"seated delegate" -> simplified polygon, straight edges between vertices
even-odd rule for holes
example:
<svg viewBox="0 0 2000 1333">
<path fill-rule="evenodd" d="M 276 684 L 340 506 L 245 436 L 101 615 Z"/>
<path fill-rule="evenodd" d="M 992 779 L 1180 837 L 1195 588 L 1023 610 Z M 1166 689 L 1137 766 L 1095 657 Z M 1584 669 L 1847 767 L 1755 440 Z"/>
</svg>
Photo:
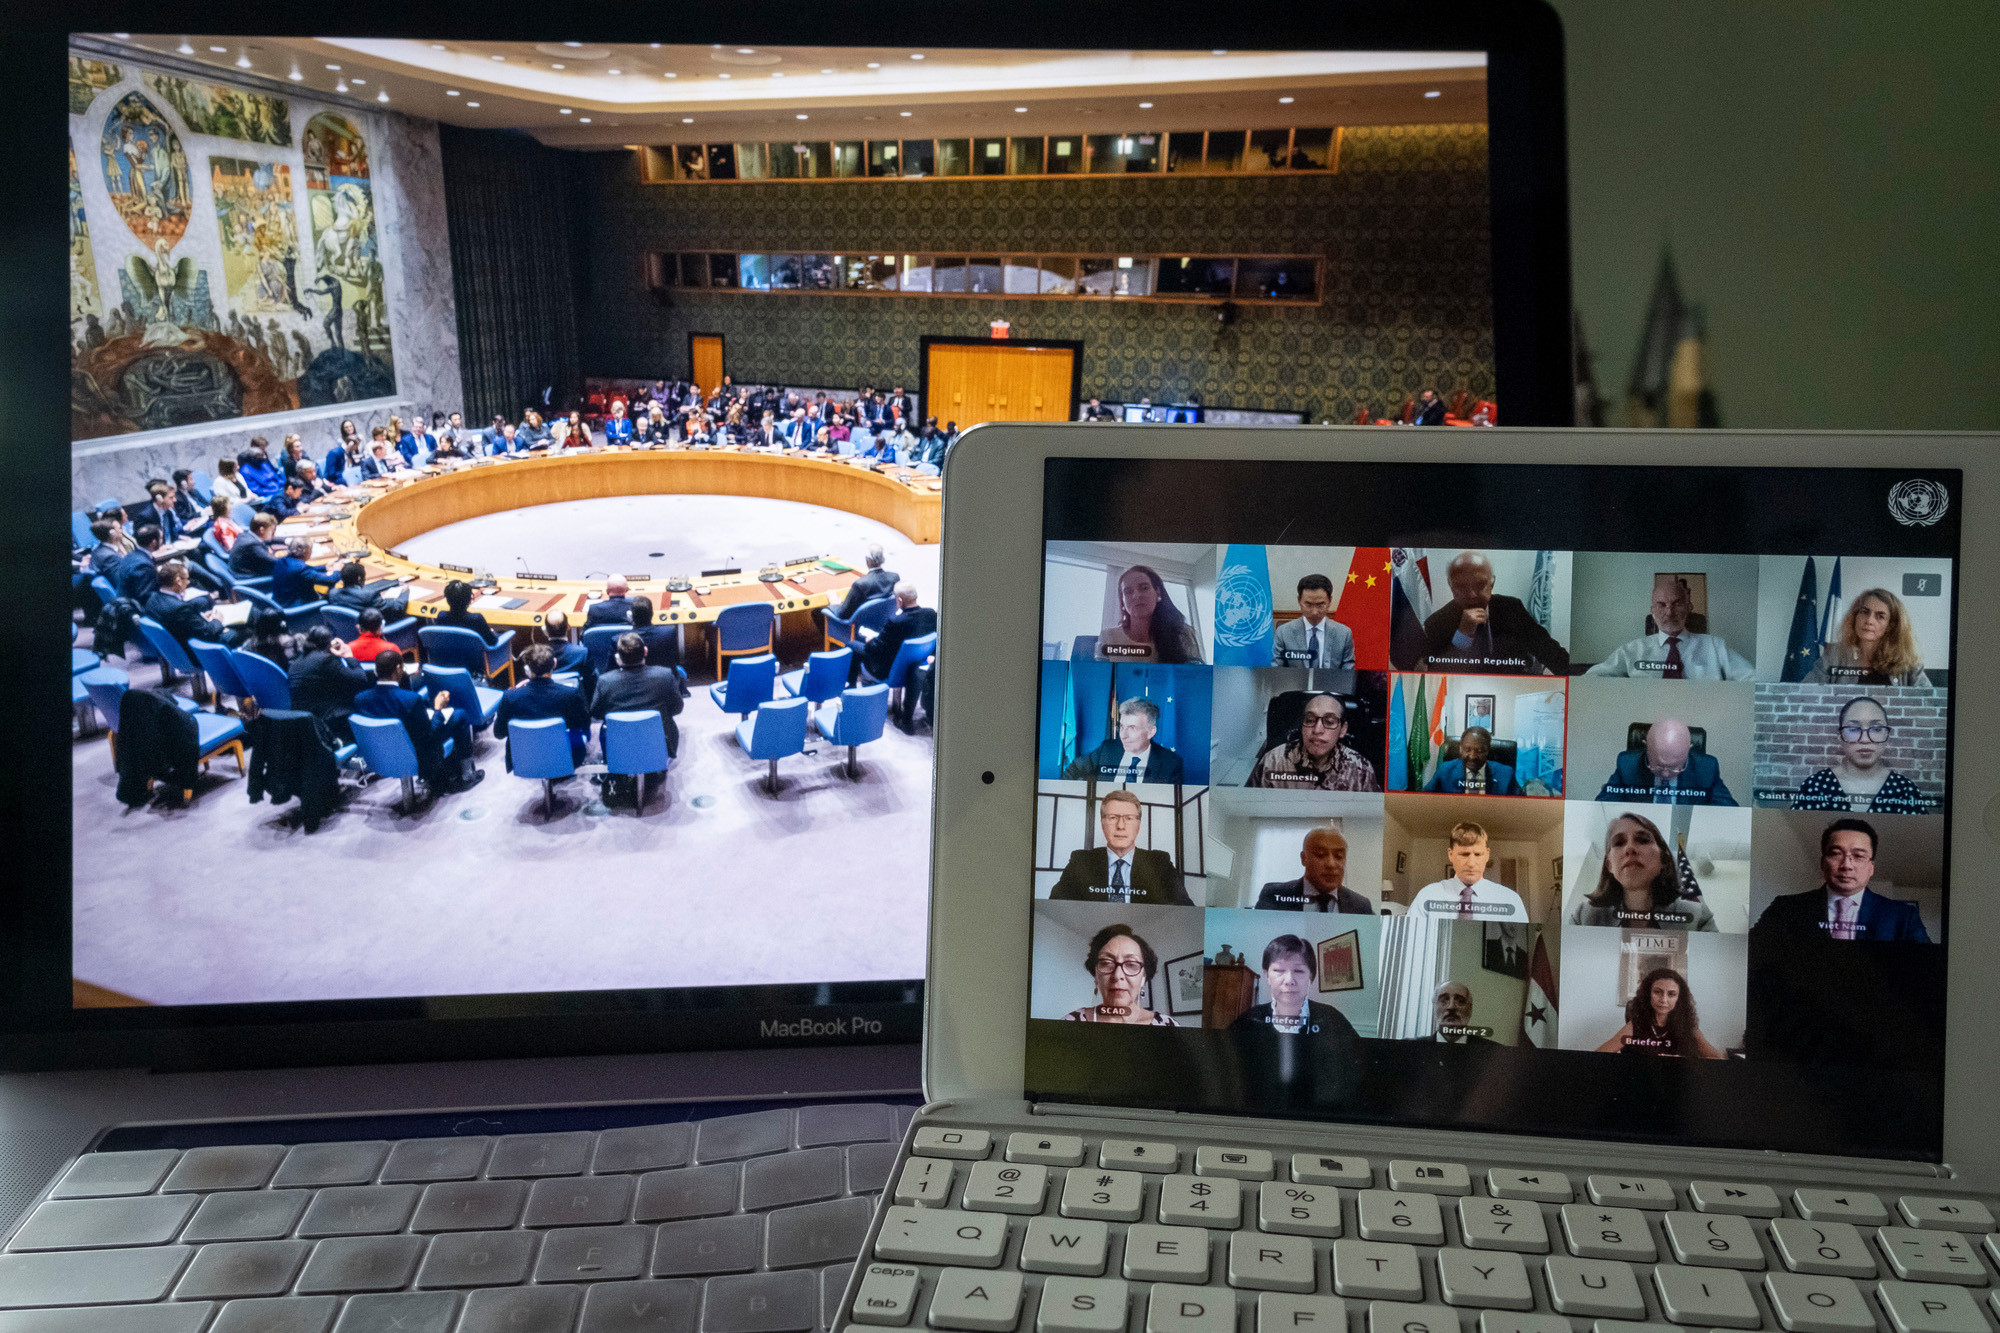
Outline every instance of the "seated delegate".
<svg viewBox="0 0 2000 1333">
<path fill-rule="evenodd" d="M 1876 829 L 1864 820 L 1850 817 L 1833 820 L 1820 834 L 1820 888 L 1779 896 L 1767 905 L 1752 929 L 1752 935 L 1785 935 L 1855 942 L 1894 942 L 1931 943 L 1917 903 L 1876 894 L 1870 887 L 1879 843 Z"/>
<path fill-rule="evenodd" d="M 1871 588 L 1856 597 L 1843 618 L 1838 639 L 1822 646 L 1818 660 L 1805 679 L 1807 683 L 1873 686 L 1887 685 L 1920 686 L 1929 684 L 1907 609 L 1896 595 L 1882 588 Z"/>
<path fill-rule="evenodd" d="M 1720 776 L 1719 762 L 1711 756 L 1693 751 L 1691 732 L 1687 724 L 1676 719 L 1662 719 L 1650 724 L 1642 750 L 1625 750 L 1618 755 L 1613 773 L 1605 782 L 1596 797 L 1598 801 L 1729 806 L 1738 804 Z"/>
<path fill-rule="evenodd" d="M 1620 1053 L 1689 1058 L 1726 1059 L 1726 1054 L 1712 1044 L 1700 1029 L 1695 1001 L 1684 977 L 1673 968 L 1660 967 L 1645 974 L 1626 1008 L 1626 1023 L 1596 1050 L 1602 1053 Z"/>
<path fill-rule="evenodd" d="M 1717 635 L 1690 632 L 1687 627 L 1693 609 L 1687 581 L 1676 576 L 1657 577 L 1649 610 L 1656 631 L 1627 642 L 1602 661 L 1589 668 L 1584 674 L 1599 677 L 1646 677 L 1658 679 L 1752 680 L 1753 665 Z"/>
<path fill-rule="evenodd" d="M 1133 565 L 1118 577 L 1119 620 L 1101 629 L 1094 653 L 1099 660 L 1122 661 L 1151 661 L 1166 664 L 1199 663 L 1203 660 L 1199 640 L 1180 609 L 1173 603 L 1161 575 L 1148 565 Z"/>
<path fill-rule="evenodd" d="M 1450 980 L 1438 986 L 1433 994 L 1433 1031 L 1430 1035 L 1409 1040 L 1427 1043 L 1465 1045 L 1495 1045 L 1490 1028 L 1473 1026 L 1474 997 L 1465 982 Z"/>
<path fill-rule="evenodd" d="M 1717 931 L 1712 911 L 1705 902 L 1684 896 L 1677 863 L 1659 827 L 1644 816 L 1627 812 L 1615 817 L 1605 831 L 1605 850 L 1596 887 L 1577 904 L 1569 923 L 1584 926 L 1662 927 L 1700 931 Z"/>
<path fill-rule="evenodd" d="M 1928 814 L 1935 804 L 1903 773 L 1885 762 L 1887 746 L 1895 732 L 1884 705 L 1873 697 L 1863 696 L 1845 701 L 1836 716 L 1836 734 L 1840 757 L 1829 767 L 1817 769 L 1802 783 L 1792 801 L 1792 809 L 1848 812 L 1859 808 L 1871 813 Z"/>
<path fill-rule="evenodd" d="M 1354 638 L 1351 629 L 1330 617 L 1334 602 L 1334 583 L 1328 575 L 1315 573 L 1303 576 L 1297 583 L 1296 602 L 1301 616 L 1277 627 L 1273 637 L 1273 666 L 1353 670 L 1355 666 Z"/>
<path fill-rule="evenodd" d="M 1313 828 L 1304 835 L 1299 858 L 1304 872 L 1298 879 L 1265 883 L 1255 904 L 1256 909 L 1373 915 L 1376 907 L 1369 899 L 1343 885 L 1348 852 L 1347 840 L 1337 828 Z"/>
<path fill-rule="evenodd" d="M 1137 796 L 1122 788 L 1107 793 L 1099 803 L 1099 820 L 1104 846 L 1074 850 L 1049 896 L 1054 900 L 1192 906 L 1179 872 L 1167 852 L 1136 847 L 1144 813 Z"/>
<path fill-rule="evenodd" d="M 611 713 L 655 710 L 659 712 L 669 758 L 678 755 L 678 731 L 675 719 L 683 707 L 679 677 L 671 667 L 649 664 L 646 641 L 636 631 L 619 636 L 612 667 L 598 677 L 589 705 L 590 716 L 601 722 Z M 636 798 L 642 809 L 644 793 L 636 789 L 631 776 L 610 774 L 604 780 L 606 803 Z M 663 780 L 664 774 L 648 774 L 649 780 Z"/>
<path fill-rule="evenodd" d="M 1485 727 L 1473 726 L 1465 729 L 1459 740 L 1459 758 L 1442 761 L 1423 790 L 1427 792 L 1519 796 L 1524 794 L 1512 767 L 1490 760 L 1492 735 Z"/>
<path fill-rule="evenodd" d="M 521 654 L 520 661 L 528 676 L 528 680 L 505 691 L 495 713 L 492 728 L 494 737 L 505 739 L 512 722 L 561 718 L 569 733 L 573 763 L 583 763 L 590 724 L 589 707 L 580 689 L 553 680 L 555 655 L 546 645 L 535 644 Z M 512 769 L 510 744 L 507 756 L 507 767 Z"/>
<path fill-rule="evenodd" d="M 1120 923 L 1102 927 L 1091 939 L 1084 962 L 1097 994 L 1097 1003 L 1073 1010 L 1064 1017 L 1071 1021 L 1119 1023 L 1152 1026 L 1179 1026 L 1167 1013 L 1144 1006 L 1139 1002 L 1157 974 L 1158 954 L 1128 925 Z"/>
<path fill-rule="evenodd" d="M 472 729 L 470 716 L 450 706 L 448 693 L 440 689 L 430 700 L 405 686 L 403 675 L 404 659 L 399 651 L 390 647 L 374 659 L 375 684 L 359 692 L 353 700 L 351 715 L 402 721 L 417 756 L 420 777 L 434 790 L 456 792 L 470 789 L 484 779 L 484 772 L 475 767 L 472 757 Z M 452 758 L 444 755 L 445 742 L 451 742 Z"/>
<path fill-rule="evenodd" d="M 1090 751 L 1077 756 L 1063 771 L 1064 779 L 1110 781 L 1121 783 L 1177 783 L 1182 780 L 1183 764 L 1180 756 L 1167 746 L 1153 744 L 1158 730 L 1159 708 L 1150 699 L 1135 697 L 1120 702 L 1118 709 L 1118 733 Z"/>
<path fill-rule="evenodd" d="M 1262 978 L 1269 1001 L 1252 1006 L 1231 1023 L 1230 1030 L 1237 1032 L 1267 1030 L 1304 1040 L 1357 1044 L 1360 1038 L 1351 1024 L 1337 1009 L 1309 998 L 1316 984 L 1318 966 L 1314 947 L 1299 935 L 1285 934 L 1272 938 L 1262 953 Z"/>
<path fill-rule="evenodd" d="M 1495 674 L 1566 675 L 1569 669 L 1569 654 L 1518 598 L 1494 593 L 1495 575 L 1490 561 L 1482 553 L 1467 551 L 1455 557 L 1445 571 L 1453 599 L 1433 612 L 1423 625 L 1423 663 L 1399 662 L 1399 668 Z"/>
<path fill-rule="evenodd" d="M 1328 791 L 1374 792 L 1382 790 L 1372 763 L 1344 742 L 1348 732 L 1345 700 L 1332 693 L 1320 693 L 1307 698 L 1299 727 L 1259 757 L 1245 781 L 1246 787 Z"/>
<path fill-rule="evenodd" d="M 478 634 L 486 646 L 491 647 L 497 644 L 498 636 L 489 626 L 483 614 L 468 610 L 473 599 L 473 587 L 465 580 L 455 579 L 448 582 L 442 592 L 448 608 L 437 615 L 433 624 L 439 627 L 465 629 Z"/>
</svg>

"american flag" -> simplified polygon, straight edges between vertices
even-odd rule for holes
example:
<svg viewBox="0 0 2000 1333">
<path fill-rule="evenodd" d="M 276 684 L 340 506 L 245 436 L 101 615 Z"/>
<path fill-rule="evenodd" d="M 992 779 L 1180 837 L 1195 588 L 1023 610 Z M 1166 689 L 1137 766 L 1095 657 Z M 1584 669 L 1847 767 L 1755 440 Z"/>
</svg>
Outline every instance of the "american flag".
<svg viewBox="0 0 2000 1333">
<path fill-rule="evenodd" d="M 1686 840 L 1684 835 L 1677 840 L 1677 867 L 1680 896 L 1699 902 L 1702 898 L 1701 886 L 1685 850 Z"/>
</svg>

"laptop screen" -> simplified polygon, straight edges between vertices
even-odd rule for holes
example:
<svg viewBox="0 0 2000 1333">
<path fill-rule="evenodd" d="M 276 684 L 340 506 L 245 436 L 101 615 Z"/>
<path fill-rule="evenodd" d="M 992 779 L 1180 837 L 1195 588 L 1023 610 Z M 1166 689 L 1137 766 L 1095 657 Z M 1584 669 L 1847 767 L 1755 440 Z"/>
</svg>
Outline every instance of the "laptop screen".
<svg viewBox="0 0 2000 1333">
<path fill-rule="evenodd" d="M 1919 1158 L 1938 1155 L 1951 892 L 1947 872 L 1959 474 L 1874 470 L 1055 460 L 1047 463 L 1035 839 L 1016 882 L 1034 893 L 1026 1088 L 1043 1099 Z"/>
</svg>

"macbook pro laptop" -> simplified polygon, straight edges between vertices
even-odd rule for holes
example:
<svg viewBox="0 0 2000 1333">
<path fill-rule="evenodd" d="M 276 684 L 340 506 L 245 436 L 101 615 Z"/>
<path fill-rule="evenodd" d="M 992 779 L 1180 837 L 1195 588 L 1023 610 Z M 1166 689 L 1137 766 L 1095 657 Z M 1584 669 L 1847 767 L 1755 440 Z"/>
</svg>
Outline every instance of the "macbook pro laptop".
<svg viewBox="0 0 2000 1333">
<path fill-rule="evenodd" d="M 952 458 L 924 1107 L 840 1310 L 841 1325 L 1089 1333 L 1626 1333 L 1682 1327 L 1854 1333 L 1990 1333 L 2000 1318 L 2000 1183 L 1990 954 L 2000 934 L 1989 869 L 2000 824 L 1995 630 L 1978 593 L 2000 569 L 2000 477 L 1991 436 L 992 427 L 965 439 Z"/>
</svg>

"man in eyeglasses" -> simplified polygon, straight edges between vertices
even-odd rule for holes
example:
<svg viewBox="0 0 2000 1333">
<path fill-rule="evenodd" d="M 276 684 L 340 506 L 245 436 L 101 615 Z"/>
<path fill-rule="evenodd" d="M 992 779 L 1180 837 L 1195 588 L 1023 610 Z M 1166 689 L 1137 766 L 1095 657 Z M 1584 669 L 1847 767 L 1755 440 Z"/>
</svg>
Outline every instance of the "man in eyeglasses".
<svg viewBox="0 0 2000 1333">
<path fill-rule="evenodd" d="M 1145 813 L 1137 796 L 1123 788 L 1107 793 L 1100 802 L 1099 823 L 1105 846 L 1072 851 L 1066 866 L 1050 894 L 1050 899 L 1092 902 L 1192 906 L 1179 873 L 1168 853 L 1137 847 Z"/>
<path fill-rule="evenodd" d="M 1306 699 L 1299 728 L 1286 740 L 1262 753 L 1244 784 L 1249 787 L 1331 791 L 1373 792 L 1382 790 L 1371 762 L 1343 742 L 1348 730 L 1346 702 L 1338 695 L 1321 692 Z"/>
<path fill-rule="evenodd" d="M 1916 902 L 1889 898 L 1869 890 L 1877 852 L 1877 831 L 1866 821 L 1852 817 L 1833 820 L 1820 834 L 1820 867 L 1823 883 L 1818 889 L 1775 897 L 1758 918 L 1752 933 L 1780 933 L 1798 936 L 1818 935 L 1834 941 L 1931 943 Z"/>
<path fill-rule="evenodd" d="M 1642 748 L 1620 752 L 1614 771 L 1595 798 L 1599 801 L 1733 806 L 1737 804 L 1720 775 L 1719 764 L 1712 756 L 1694 751 L 1689 725 L 1676 719 L 1660 719 L 1649 726 Z"/>
</svg>

